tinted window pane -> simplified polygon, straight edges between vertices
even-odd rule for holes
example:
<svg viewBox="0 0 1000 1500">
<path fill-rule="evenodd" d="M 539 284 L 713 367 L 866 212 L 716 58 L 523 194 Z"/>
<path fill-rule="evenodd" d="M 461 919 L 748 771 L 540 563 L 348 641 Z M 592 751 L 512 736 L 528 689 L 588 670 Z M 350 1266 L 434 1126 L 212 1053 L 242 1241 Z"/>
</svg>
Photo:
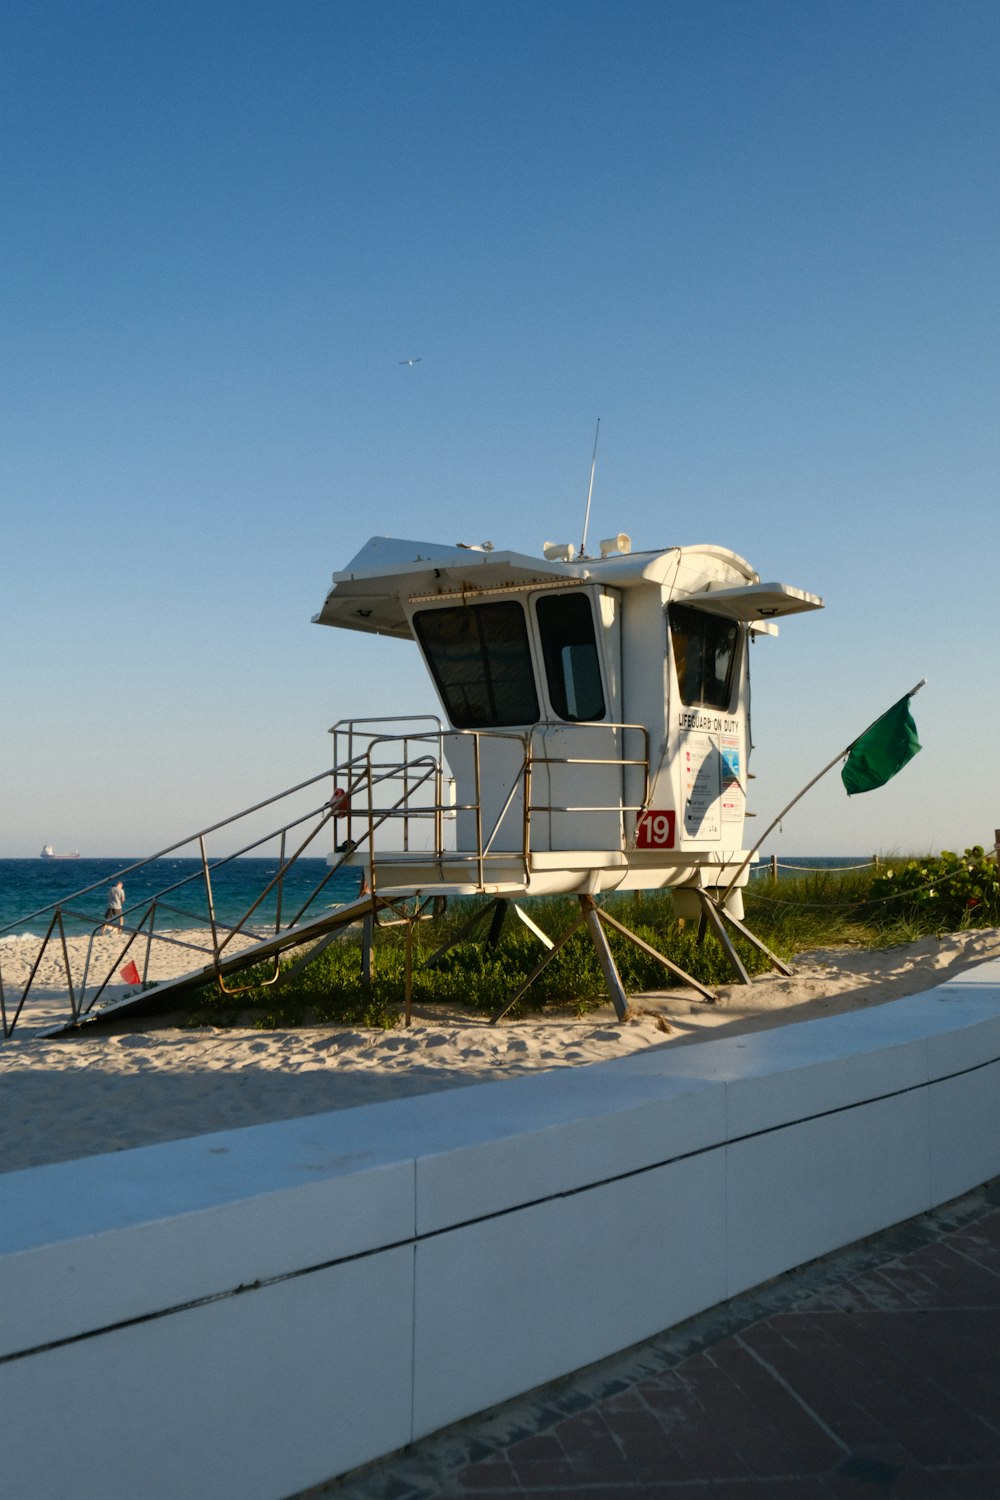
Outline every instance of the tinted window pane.
<svg viewBox="0 0 1000 1500">
<path fill-rule="evenodd" d="M 681 605 L 671 605 L 668 610 L 669 628 L 682 703 L 686 705 L 726 709 L 730 708 L 739 637 L 739 624 L 702 610 Z"/>
<path fill-rule="evenodd" d="M 414 617 L 414 627 L 428 660 L 449 720 L 458 729 L 532 724 L 539 719 L 538 704 L 524 612 L 516 601 L 419 611 Z"/>
<path fill-rule="evenodd" d="M 605 703 L 590 600 L 584 593 L 552 593 L 537 600 L 536 607 L 548 690 L 553 709 L 561 718 L 571 721 L 599 720 L 605 716 Z"/>
</svg>

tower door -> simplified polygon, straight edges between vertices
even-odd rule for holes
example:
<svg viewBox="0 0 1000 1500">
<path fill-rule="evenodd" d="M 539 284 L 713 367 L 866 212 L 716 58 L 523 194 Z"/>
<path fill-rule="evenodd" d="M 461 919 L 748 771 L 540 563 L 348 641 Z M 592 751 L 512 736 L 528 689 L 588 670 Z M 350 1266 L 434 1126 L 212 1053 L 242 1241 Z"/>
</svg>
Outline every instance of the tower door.
<svg viewBox="0 0 1000 1500">
<path fill-rule="evenodd" d="M 539 593 L 534 599 L 534 620 L 539 645 L 547 714 L 532 735 L 531 846 L 539 852 L 595 850 L 616 851 L 622 847 L 622 810 L 623 784 L 621 733 L 615 722 L 616 674 L 607 642 L 617 637 L 614 603 L 590 588 Z"/>
<path fill-rule="evenodd" d="M 527 739 L 540 714 L 527 616 L 522 598 L 436 604 L 413 614 L 413 625 L 454 732 L 446 735 L 446 756 L 455 779 L 457 814 L 457 844 L 459 851 L 494 855 L 521 851 L 524 844 L 524 776 Z"/>
</svg>

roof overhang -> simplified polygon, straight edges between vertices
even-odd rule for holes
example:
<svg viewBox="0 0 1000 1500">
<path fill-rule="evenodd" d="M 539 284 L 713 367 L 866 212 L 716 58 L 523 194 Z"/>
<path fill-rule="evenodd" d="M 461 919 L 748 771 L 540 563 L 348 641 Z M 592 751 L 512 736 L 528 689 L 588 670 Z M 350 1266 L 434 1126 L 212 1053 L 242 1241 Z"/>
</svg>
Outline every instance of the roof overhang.
<svg viewBox="0 0 1000 1500">
<path fill-rule="evenodd" d="M 316 623 L 406 639 L 413 638 L 406 611 L 412 604 L 558 586 L 592 584 L 623 589 L 645 585 L 678 589 L 675 597 L 703 609 L 743 621 L 756 622 L 823 606 L 818 597 L 782 584 L 761 584 L 749 564 L 724 548 L 703 546 L 571 560 L 539 558 L 517 553 L 379 537 L 371 538 L 346 568 L 333 574 L 332 586 L 321 610 L 312 618 Z M 734 576 L 748 582 L 728 586 Z"/>
<path fill-rule="evenodd" d="M 678 602 L 746 623 L 772 619 L 792 614 L 823 608 L 823 601 L 820 597 L 785 584 L 773 582 L 762 582 L 734 588 L 709 589 L 704 592 L 687 596 Z"/>
<path fill-rule="evenodd" d="M 500 552 L 375 537 L 371 539 L 345 570 L 333 574 L 333 585 L 320 612 L 313 617 L 313 622 L 410 639 L 411 633 L 404 605 L 413 598 L 456 597 L 559 583 L 591 581 L 590 564 L 534 558 L 513 552 Z"/>
</svg>

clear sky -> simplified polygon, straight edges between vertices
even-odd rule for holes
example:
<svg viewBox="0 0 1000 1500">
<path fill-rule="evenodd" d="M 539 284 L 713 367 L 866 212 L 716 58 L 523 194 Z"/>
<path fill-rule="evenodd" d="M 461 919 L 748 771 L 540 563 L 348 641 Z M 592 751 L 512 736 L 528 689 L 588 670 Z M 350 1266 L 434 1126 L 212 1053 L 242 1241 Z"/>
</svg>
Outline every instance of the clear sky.
<svg viewBox="0 0 1000 1500">
<path fill-rule="evenodd" d="M 0 503 L 2 507 L 2 856 L 35 855 L 44 841 L 94 854 L 144 854 L 328 765 L 327 727 L 341 717 L 435 707 L 414 647 L 312 626 L 330 579 L 373 533 L 528 550 L 580 535 L 596 418 L 602 423 L 590 537 L 628 530 L 637 549 L 711 541 L 745 555 L 761 574 L 824 595 L 824 612 L 793 618 L 754 648 L 754 809 L 767 821 L 823 764 L 923 675 L 930 680 L 912 705 L 925 749 L 887 788 L 848 801 L 834 773 L 802 803 L 768 847 L 791 854 L 924 850 L 991 840 L 1000 819 L 997 695 L 1000 235 L 1000 5 L 990 0 L 244 0 L 8 0 L 0 12 Z"/>
</svg>

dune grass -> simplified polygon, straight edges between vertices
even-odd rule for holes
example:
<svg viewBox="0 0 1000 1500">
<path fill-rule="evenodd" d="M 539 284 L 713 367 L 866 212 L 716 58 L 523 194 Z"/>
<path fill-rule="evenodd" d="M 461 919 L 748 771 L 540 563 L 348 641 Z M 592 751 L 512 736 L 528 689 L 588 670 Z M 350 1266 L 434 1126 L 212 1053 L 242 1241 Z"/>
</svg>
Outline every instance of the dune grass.
<svg viewBox="0 0 1000 1500">
<path fill-rule="evenodd" d="M 842 945 L 881 949 L 934 933 L 1000 924 L 1000 884 L 996 864 L 978 847 L 962 854 L 900 858 L 852 871 L 807 873 L 775 883 L 758 874 L 745 892 L 746 925 L 786 961 L 807 949 Z M 272 1030 L 310 1022 L 388 1028 L 400 1020 L 405 983 L 405 937 L 402 927 L 379 928 L 373 984 L 362 981 L 359 928 L 351 929 L 290 981 L 269 987 L 265 970 L 240 976 L 246 992 L 231 998 L 210 987 L 201 992 L 190 1014 L 190 1025 L 250 1025 Z M 429 968 L 424 961 L 461 928 L 476 908 L 474 901 L 456 900 L 436 921 L 413 924 L 413 1003 L 422 1006 L 438 1004 L 487 1017 L 519 987 L 542 957 L 541 944 L 516 918 L 509 916 L 495 950 L 480 941 L 462 941 Z M 697 980 L 710 986 L 733 981 L 725 953 L 710 934 L 699 943 L 696 923 L 678 921 L 669 891 L 609 896 L 604 904 L 611 914 Z M 590 935 L 582 929 L 567 942 L 510 1014 L 513 1018 L 558 1002 L 584 1015 L 607 996 Z M 676 984 L 661 964 L 613 932 L 608 938 L 627 994 Z M 574 898 L 533 898 L 523 903 L 535 922 L 556 942 L 580 914 Z M 769 959 L 739 937 L 734 945 L 751 975 L 768 971 Z"/>
</svg>

